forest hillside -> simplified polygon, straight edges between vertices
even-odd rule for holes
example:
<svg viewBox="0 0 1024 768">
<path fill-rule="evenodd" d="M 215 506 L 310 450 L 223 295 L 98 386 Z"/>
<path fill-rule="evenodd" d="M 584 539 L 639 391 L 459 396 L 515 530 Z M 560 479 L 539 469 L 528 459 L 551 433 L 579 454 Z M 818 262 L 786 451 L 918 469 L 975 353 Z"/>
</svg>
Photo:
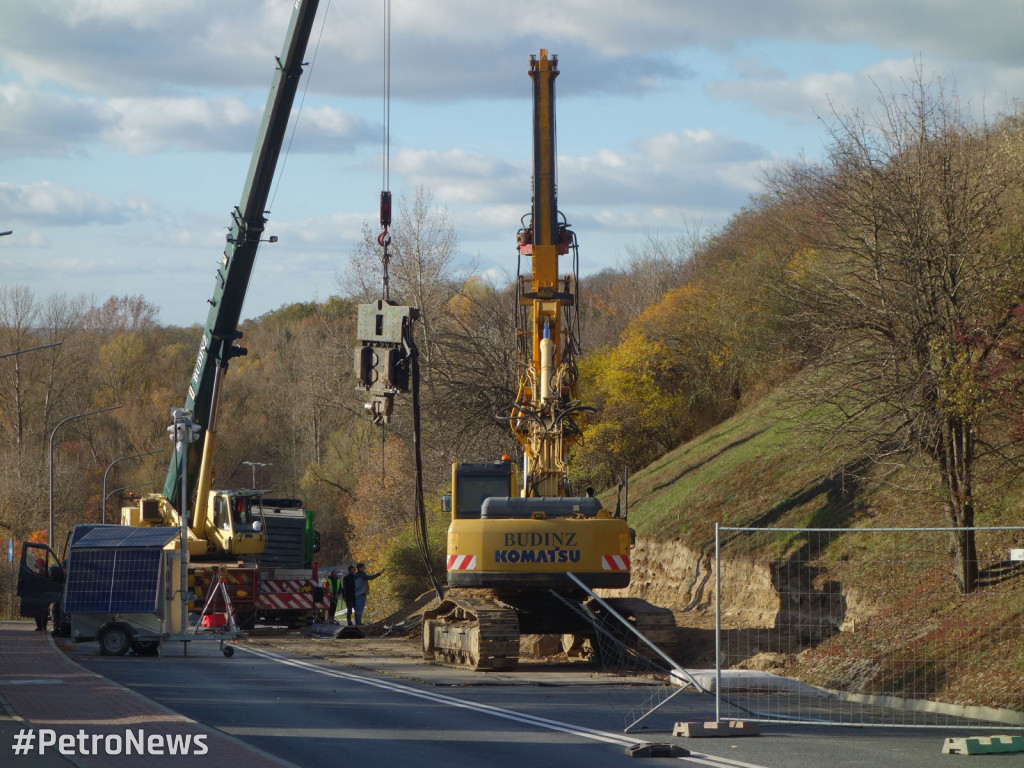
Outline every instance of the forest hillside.
<svg viewBox="0 0 1024 768">
<path fill-rule="evenodd" d="M 957 529 L 940 544 L 957 601 L 994 593 L 990 569 L 1003 558 L 1006 542 L 976 538 L 975 525 L 1022 525 L 1019 473 L 1024 457 L 1024 133 L 1018 115 L 979 124 L 941 81 L 918 81 L 880 99 L 875 115 L 830 115 L 824 160 L 786 163 L 766 173 L 762 192 L 717 231 L 671 240 L 651 236 L 624 254 L 620 266 L 576 279 L 580 334 L 579 389 L 593 414 L 570 461 L 573 488 L 598 487 L 607 506 L 628 487 L 631 520 L 643 541 L 678 544 L 706 557 L 715 521 L 729 525 L 816 526 L 917 525 Z M 413 534 L 415 484 L 410 407 L 401 397 L 391 424 L 370 424 L 353 373 L 356 305 L 380 298 L 381 264 L 375 234 L 368 225 L 331 299 L 292 305 L 242 323 L 245 356 L 233 360 L 224 384 L 214 485 L 223 488 L 258 486 L 316 509 L 326 565 L 362 560 L 385 570 L 372 609 L 381 614 L 428 588 Z M 18 286 L 0 286 L 0 353 L 34 350 L 0 359 L 0 539 L 45 537 L 51 491 L 58 543 L 73 523 L 110 519 L 129 496 L 161 489 L 170 455 L 170 409 L 182 405 L 199 344 L 200 328 L 161 327 L 156 308 L 140 297 L 39 297 Z M 439 508 L 453 460 L 489 460 L 522 453 L 501 415 L 515 399 L 518 375 L 515 285 L 495 284 L 458 259 L 458 232 L 443 206 L 423 190 L 397 200 L 389 278 L 392 299 L 420 308 L 415 331 L 422 374 L 423 469 L 430 548 L 439 572 L 446 522 Z M 1019 589 L 1023 577 L 1015 571 L 995 589 Z"/>
</svg>

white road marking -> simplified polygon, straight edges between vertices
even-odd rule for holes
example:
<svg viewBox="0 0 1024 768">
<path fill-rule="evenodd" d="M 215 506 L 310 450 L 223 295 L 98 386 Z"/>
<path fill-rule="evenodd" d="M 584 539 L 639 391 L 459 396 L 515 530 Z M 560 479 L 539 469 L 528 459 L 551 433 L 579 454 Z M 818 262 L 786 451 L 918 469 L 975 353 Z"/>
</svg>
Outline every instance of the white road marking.
<svg viewBox="0 0 1024 768">
<path fill-rule="evenodd" d="M 287 658 L 266 650 L 239 645 L 238 649 L 283 664 L 303 669 L 325 676 L 338 678 L 458 708 L 470 710 L 497 717 L 554 731 L 627 747 L 640 743 L 633 737 L 574 725 L 485 704 L 467 701 L 433 691 L 425 690 L 387 680 L 370 678 L 334 669 L 329 669 L 310 662 Z M 691 756 L 678 758 L 685 761 L 722 768 L 768 768 L 763 766 L 706 754 L 691 752 Z"/>
</svg>

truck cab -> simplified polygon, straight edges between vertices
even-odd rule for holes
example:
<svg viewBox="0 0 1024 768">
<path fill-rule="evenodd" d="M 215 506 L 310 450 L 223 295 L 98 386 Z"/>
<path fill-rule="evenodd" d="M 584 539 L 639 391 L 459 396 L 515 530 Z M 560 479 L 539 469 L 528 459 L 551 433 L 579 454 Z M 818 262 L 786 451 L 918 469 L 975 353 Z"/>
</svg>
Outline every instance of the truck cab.
<svg viewBox="0 0 1024 768">
<path fill-rule="evenodd" d="M 64 567 L 56 553 L 49 547 L 42 543 L 24 542 L 19 565 L 16 590 L 20 601 L 20 616 L 34 618 L 41 615 L 49 615 L 52 605 L 59 604 L 63 593 L 64 575 Z M 55 624 L 59 624 L 59 613 L 54 613 Z"/>
<path fill-rule="evenodd" d="M 81 524 L 75 526 L 70 533 L 66 544 L 63 558 L 44 543 L 24 542 L 19 563 L 16 592 L 20 600 L 20 616 L 34 618 L 43 613 L 52 613 L 53 629 L 58 636 L 68 637 L 70 628 L 63 610 L 63 599 L 66 576 L 67 553 L 70 545 L 93 529 L 118 526 L 94 524 Z"/>
</svg>

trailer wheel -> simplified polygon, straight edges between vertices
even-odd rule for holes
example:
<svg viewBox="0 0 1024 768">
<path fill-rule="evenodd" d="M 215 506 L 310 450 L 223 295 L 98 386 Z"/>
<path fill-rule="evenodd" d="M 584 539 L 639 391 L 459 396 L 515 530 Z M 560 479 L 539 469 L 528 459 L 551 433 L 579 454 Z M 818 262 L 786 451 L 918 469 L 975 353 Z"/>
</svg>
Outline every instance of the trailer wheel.
<svg viewBox="0 0 1024 768">
<path fill-rule="evenodd" d="M 104 628 L 99 635 L 98 639 L 102 655 L 122 656 L 126 653 L 132 643 L 128 632 L 125 627 L 117 624 L 113 624 Z"/>
<path fill-rule="evenodd" d="M 223 654 L 226 658 L 231 658 L 234 654 L 235 650 L 232 646 L 228 645 L 224 645 L 221 650 Z"/>
</svg>

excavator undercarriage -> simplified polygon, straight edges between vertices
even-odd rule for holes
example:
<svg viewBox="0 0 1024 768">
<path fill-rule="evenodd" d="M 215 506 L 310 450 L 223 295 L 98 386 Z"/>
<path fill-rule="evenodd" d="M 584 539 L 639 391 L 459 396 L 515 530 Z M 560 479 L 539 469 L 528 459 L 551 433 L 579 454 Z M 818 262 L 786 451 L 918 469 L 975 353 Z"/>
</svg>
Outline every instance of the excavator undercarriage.
<svg viewBox="0 0 1024 768">
<path fill-rule="evenodd" d="M 670 649 L 676 640 L 676 625 L 672 612 L 637 598 L 604 598 L 603 605 L 582 595 L 548 592 L 487 595 L 487 590 L 453 590 L 448 591 L 440 604 L 424 613 L 423 628 L 424 658 L 445 665 L 483 671 L 505 671 L 515 669 L 519 659 L 521 634 L 561 634 L 561 649 L 570 654 L 588 647 L 587 655 L 598 652 L 597 632 L 603 632 L 649 659 L 654 653 L 604 607 L 609 607 L 655 645 L 664 650 Z M 566 602 L 573 603 L 583 610 L 570 610 Z"/>
</svg>

